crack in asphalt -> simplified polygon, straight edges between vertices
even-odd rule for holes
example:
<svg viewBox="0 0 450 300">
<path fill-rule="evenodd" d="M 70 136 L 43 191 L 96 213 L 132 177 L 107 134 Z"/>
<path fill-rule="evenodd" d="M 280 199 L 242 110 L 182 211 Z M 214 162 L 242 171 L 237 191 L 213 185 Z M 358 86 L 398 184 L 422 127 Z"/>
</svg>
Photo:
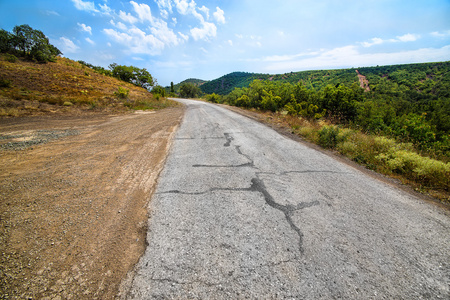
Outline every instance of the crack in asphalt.
<svg viewBox="0 0 450 300">
<path fill-rule="evenodd" d="M 205 191 L 199 192 L 184 192 L 177 190 L 172 190 L 159 193 L 162 194 L 171 194 L 194 195 L 202 195 L 210 193 L 216 191 L 243 191 L 258 192 L 262 194 L 265 200 L 266 204 L 284 213 L 286 219 L 291 228 L 296 232 L 299 237 L 299 250 L 302 254 L 304 252 L 303 245 L 303 234 L 299 227 L 295 225 L 292 219 L 293 213 L 299 210 L 310 207 L 314 206 L 319 205 L 319 201 L 305 202 L 301 202 L 296 205 L 282 205 L 276 202 L 267 190 L 262 180 L 257 177 L 251 179 L 251 186 L 247 188 L 211 188 Z"/>
<path fill-rule="evenodd" d="M 258 192 L 262 194 L 267 205 L 280 211 L 285 215 L 286 220 L 290 226 L 297 234 L 299 238 L 299 249 L 300 253 L 304 254 L 303 243 L 303 234 L 299 227 L 295 225 L 292 219 L 293 213 L 302 209 L 314 206 L 319 205 L 319 201 L 301 202 L 296 205 L 286 204 L 288 205 L 282 205 L 276 202 L 272 196 L 268 191 L 262 180 L 258 176 L 258 174 L 271 174 L 276 175 L 275 173 L 261 172 L 257 172 L 255 177 L 251 179 L 251 185 L 247 188 L 211 188 L 205 191 L 199 192 L 185 192 L 178 190 L 171 190 L 158 193 L 161 194 L 171 194 L 194 195 L 202 195 L 216 191 L 243 191 Z M 245 157 L 250 162 L 238 165 L 209 165 L 195 164 L 191 166 L 197 168 L 199 167 L 216 168 L 229 168 L 250 167 L 255 168 L 253 159 L 248 155 L 241 151 L 241 146 L 237 145 L 235 147 L 237 154 Z M 288 171 L 279 173 L 280 175 L 284 175 L 292 173 L 311 173 L 315 172 L 338 173 L 342 173 L 344 172 L 330 171 L 324 171 L 306 170 L 304 171 Z M 224 147 L 229 147 L 234 139 L 229 133 L 223 133 L 227 141 L 224 145 Z"/>
<path fill-rule="evenodd" d="M 224 145 L 224 147 L 229 147 L 231 143 L 234 139 L 229 133 L 224 133 L 224 135 L 227 141 L 226 142 Z"/>
</svg>

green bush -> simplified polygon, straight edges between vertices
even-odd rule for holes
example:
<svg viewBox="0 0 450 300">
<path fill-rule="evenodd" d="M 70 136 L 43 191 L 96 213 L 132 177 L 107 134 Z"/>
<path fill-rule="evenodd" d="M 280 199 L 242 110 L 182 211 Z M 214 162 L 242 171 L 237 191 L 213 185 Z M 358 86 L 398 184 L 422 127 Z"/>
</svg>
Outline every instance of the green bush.
<svg viewBox="0 0 450 300">
<path fill-rule="evenodd" d="M 319 141 L 318 139 L 319 145 L 320 145 L 326 148 L 335 148 L 339 140 L 338 138 L 339 132 L 339 128 L 336 126 L 324 126 L 318 131 Z"/>
<path fill-rule="evenodd" d="M 119 98 L 124 99 L 128 98 L 129 92 L 129 90 L 122 87 L 118 87 L 118 91 L 114 92 L 115 95 Z"/>
<path fill-rule="evenodd" d="M 214 93 L 210 94 L 209 94 L 205 96 L 206 100 L 213 103 L 220 103 L 221 101 L 221 96 Z"/>
<path fill-rule="evenodd" d="M 9 62 L 13 63 L 17 62 L 18 58 L 15 55 L 7 53 L 4 56 L 5 60 Z"/>
<path fill-rule="evenodd" d="M 0 88 L 7 88 L 11 87 L 11 81 L 7 79 L 1 79 L 0 77 Z"/>
</svg>

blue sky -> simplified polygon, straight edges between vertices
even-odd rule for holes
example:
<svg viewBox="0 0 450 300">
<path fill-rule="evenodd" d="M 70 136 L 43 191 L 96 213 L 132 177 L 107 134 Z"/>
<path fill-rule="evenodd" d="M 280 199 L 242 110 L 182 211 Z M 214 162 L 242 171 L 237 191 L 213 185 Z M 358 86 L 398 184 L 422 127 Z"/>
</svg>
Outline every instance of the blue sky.
<svg viewBox="0 0 450 300">
<path fill-rule="evenodd" d="M 145 68 L 164 86 L 190 78 L 210 80 L 234 71 L 266 73 L 284 73 L 295 71 L 423 62 L 450 61 L 450 0 L 300 0 L 136 0 L 130 1 L 94 0 L 0 0 L 0 27 L 11 32 L 15 25 L 27 24 L 44 32 L 66 57 L 106 67 L 112 62 Z"/>
</svg>

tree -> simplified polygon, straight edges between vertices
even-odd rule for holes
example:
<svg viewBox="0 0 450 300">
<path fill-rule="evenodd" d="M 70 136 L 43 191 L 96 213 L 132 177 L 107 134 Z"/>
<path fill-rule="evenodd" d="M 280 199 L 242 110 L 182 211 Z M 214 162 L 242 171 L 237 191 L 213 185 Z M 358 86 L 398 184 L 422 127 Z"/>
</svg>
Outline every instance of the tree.
<svg viewBox="0 0 450 300">
<path fill-rule="evenodd" d="M 193 98 L 197 97 L 200 93 L 201 91 L 199 87 L 191 83 L 184 83 L 180 88 L 180 96 L 184 98 Z"/>
<path fill-rule="evenodd" d="M 142 87 L 148 89 L 154 85 L 155 83 L 152 76 L 146 69 L 142 69 L 132 66 L 119 65 L 115 63 L 109 65 L 113 76 L 126 82 L 129 82 Z"/>
<path fill-rule="evenodd" d="M 24 25 L 16 26 L 13 29 L 14 35 L 2 29 L 0 31 L 0 52 L 6 52 L 16 50 L 21 51 L 23 56 L 27 56 L 32 59 L 42 62 L 54 61 L 57 56 L 62 54 L 59 49 L 49 43 L 49 40 L 42 31 L 33 29 L 29 25 L 25 24 Z"/>
<path fill-rule="evenodd" d="M 0 29 L 0 52 L 8 52 L 13 46 L 13 40 L 14 36 L 10 33 L 7 31 L 3 29 Z"/>
<path fill-rule="evenodd" d="M 174 86 L 173 82 L 171 82 L 170 91 L 170 93 L 174 93 L 175 91 L 174 90 Z"/>
</svg>

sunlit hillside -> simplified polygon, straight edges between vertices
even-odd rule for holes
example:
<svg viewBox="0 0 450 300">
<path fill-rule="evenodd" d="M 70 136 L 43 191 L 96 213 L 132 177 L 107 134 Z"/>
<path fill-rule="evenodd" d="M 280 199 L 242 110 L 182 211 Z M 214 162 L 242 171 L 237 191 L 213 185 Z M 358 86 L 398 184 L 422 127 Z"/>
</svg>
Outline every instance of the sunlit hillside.
<svg viewBox="0 0 450 300">
<path fill-rule="evenodd" d="M 155 109 L 173 105 L 172 101 L 154 98 L 152 94 L 145 89 L 109 76 L 99 74 L 94 70 L 70 59 L 58 57 L 56 62 L 40 64 L 15 57 L 9 54 L 1 54 L 0 59 L 0 116 L 14 116 L 49 113 L 68 113 L 84 111 L 107 111 L 114 112 L 125 111 L 129 109 Z"/>
</svg>

